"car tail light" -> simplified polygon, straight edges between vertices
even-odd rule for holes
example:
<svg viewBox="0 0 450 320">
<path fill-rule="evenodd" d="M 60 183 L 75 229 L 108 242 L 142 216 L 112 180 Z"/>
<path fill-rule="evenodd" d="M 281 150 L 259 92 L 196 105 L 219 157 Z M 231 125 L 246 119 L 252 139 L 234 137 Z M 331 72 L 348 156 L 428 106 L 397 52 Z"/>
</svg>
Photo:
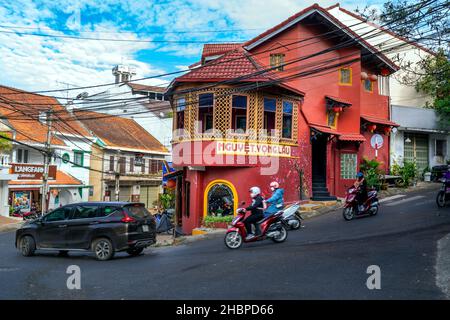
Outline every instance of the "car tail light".
<svg viewBox="0 0 450 320">
<path fill-rule="evenodd" d="M 127 223 L 135 222 L 136 220 L 128 215 L 126 212 L 123 212 L 124 216 L 121 220 L 122 222 Z"/>
</svg>

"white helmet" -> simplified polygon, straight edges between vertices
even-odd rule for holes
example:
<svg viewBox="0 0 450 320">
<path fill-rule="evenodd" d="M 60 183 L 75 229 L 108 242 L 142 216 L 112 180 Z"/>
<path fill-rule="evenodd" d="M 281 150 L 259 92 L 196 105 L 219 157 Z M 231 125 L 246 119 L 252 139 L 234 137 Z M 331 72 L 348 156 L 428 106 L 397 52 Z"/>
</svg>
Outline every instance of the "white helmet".
<svg viewBox="0 0 450 320">
<path fill-rule="evenodd" d="M 249 191 L 252 198 L 254 198 L 261 193 L 261 191 L 259 187 L 253 186 L 255 187 L 251 187 Z"/>
</svg>

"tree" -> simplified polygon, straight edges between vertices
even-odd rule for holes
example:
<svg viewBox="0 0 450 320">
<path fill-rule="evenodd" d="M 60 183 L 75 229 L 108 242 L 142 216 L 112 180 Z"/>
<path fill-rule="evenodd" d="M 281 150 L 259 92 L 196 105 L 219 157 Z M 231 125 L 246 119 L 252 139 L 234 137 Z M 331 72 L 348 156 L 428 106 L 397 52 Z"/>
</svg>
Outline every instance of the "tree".
<svg viewBox="0 0 450 320">
<path fill-rule="evenodd" d="M 430 56 L 419 63 L 423 71 L 423 75 L 416 84 L 416 90 L 423 92 L 431 96 L 433 100 L 432 102 L 427 102 L 426 106 L 434 109 L 440 118 L 441 124 L 446 127 L 450 127 L 450 63 L 443 50 L 439 50 L 436 56 Z"/>
<path fill-rule="evenodd" d="M 2 153 L 6 152 L 10 152 L 12 149 L 12 144 L 10 140 L 8 139 L 2 139 L 2 137 L 9 138 L 8 133 L 2 132 L 0 132 L 0 152 Z"/>
</svg>

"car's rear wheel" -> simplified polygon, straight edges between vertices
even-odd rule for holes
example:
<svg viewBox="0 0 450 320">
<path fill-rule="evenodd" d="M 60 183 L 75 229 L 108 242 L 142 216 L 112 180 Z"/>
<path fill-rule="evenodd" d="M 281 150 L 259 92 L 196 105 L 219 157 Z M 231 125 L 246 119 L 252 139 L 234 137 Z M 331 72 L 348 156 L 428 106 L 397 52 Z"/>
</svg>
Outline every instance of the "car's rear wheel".
<svg viewBox="0 0 450 320">
<path fill-rule="evenodd" d="M 105 238 L 100 238 L 95 240 L 94 240 L 92 244 L 92 250 L 97 260 L 105 261 L 110 259 L 113 258 L 114 254 L 114 248 L 112 243 L 109 239 Z"/>
<path fill-rule="evenodd" d="M 133 256 L 137 256 L 143 252 L 144 248 L 131 248 L 126 251 L 129 255 Z"/>
<path fill-rule="evenodd" d="M 34 255 L 36 248 L 36 246 L 34 238 L 31 236 L 25 236 L 21 238 L 20 243 L 20 251 L 23 256 L 30 256 Z"/>
</svg>

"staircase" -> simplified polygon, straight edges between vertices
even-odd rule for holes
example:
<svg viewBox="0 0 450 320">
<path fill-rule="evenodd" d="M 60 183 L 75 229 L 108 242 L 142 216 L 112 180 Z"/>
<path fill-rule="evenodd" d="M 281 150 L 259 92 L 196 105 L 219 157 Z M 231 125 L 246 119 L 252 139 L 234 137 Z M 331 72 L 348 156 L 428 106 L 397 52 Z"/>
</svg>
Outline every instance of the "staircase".
<svg viewBox="0 0 450 320">
<path fill-rule="evenodd" d="M 318 178 L 320 179 L 313 179 L 312 188 L 312 193 L 313 195 L 311 199 L 315 201 L 330 201 L 337 200 L 337 197 L 330 195 L 330 194 L 326 186 L 326 182 L 325 179 L 324 179 Z"/>
</svg>

